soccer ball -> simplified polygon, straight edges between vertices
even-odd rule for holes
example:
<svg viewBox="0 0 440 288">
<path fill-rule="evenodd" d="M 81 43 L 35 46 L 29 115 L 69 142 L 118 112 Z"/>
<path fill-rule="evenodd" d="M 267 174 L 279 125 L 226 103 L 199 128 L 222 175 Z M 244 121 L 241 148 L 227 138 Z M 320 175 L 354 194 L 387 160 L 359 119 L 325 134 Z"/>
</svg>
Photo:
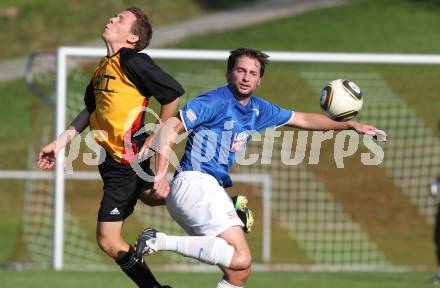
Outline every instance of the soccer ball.
<svg viewBox="0 0 440 288">
<path fill-rule="evenodd" d="M 336 121 L 346 121 L 352 119 L 358 114 L 362 107 L 363 102 L 362 93 L 359 87 L 354 83 L 348 80 L 342 79 L 338 79 L 330 82 L 323 88 L 320 99 L 320 105 L 323 111 L 331 118 Z"/>
</svg>

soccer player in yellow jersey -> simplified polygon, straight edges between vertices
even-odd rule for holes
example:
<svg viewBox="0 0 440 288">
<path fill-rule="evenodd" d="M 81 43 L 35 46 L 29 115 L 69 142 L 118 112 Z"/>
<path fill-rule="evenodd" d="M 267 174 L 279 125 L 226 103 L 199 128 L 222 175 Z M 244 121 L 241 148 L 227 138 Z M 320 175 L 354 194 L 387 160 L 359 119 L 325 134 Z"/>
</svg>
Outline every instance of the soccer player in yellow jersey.
<svg viewBox="0 0 440 288">
<path fill-rule="evenodd" d="M 149 97 L 154 96 L 161 105 L 160 118 L 165 121 L 176 113 L 179 97 L 185 92 L 180 84 L 156 65 L 148 55 L 138 52 L 148 47 L 152 34 L 152 28 L 146 15 L 138 7 L 130 7 L 108 19 L 101 37 L 107 46 L 107 56 L 103 58 L 95 70 L 85 93 L 85 109 L 79 113 L 65 131 L 39 153 L 37 163 L 40 168 L 44 170 L 52 168 L 59 151 L 88 126 L 95 132 L 95 139 L 104 148 L 106 155 L 104 162 L 98 165 L 103 182 L 103 194 L 98 215 L 96 235 L 99 246 L 105 253 L 112 257 L 125 273 L 140 287 L 165 287 L 158 283 L 145 263 L 133 257 L 132 249 L 120 235 L 124 221 L 132 213 L 138 199 L 145 199 L 145 191 L 151 190 L 148 200 L 159 203 L 163 202 L 169 190 L 169 185 L 165 177 L 156 178 L 153 184 L 140 178 L 134 170 L 131 164 L 135 162 L 138 154 L 143 145 L 147 147 L 148 140 L 146 133 L 138 133 L 142 128 Z M 147 174 L 152 175 L 148 161 L 143 161 L 140 165 Z"/>
</svg>

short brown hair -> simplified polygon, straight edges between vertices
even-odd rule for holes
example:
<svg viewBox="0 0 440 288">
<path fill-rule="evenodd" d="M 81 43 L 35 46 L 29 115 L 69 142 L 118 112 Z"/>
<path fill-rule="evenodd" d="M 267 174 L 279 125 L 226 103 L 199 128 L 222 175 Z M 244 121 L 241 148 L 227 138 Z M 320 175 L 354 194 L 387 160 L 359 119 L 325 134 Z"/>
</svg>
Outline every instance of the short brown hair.
<svg viewBox="0 0 440 288">
<path fill-rule="evenodd" d="M 260 65 L 260 74 L 261 78 L 263 76 L 265 71 L 265 67 L 269 62 L 268 58 L 270 57 L 266 54 L 258 50 L 250 48 L 237 48 L 237 49 L 230 51 L 230 55 L 228 59 L 227 66 L 227 75 L 229 75 L 232 71 L 235 65 L 237 59 L 243 56 L 246 56 L 256 60 L 259 61 Z"/>
<path fill-rule="evenodd" d="M 152 37 L 152 27 L 147 16 L 145 14 L 141 9 L 135 6 L 131 6 L 126 9 L 125 10 L 130 12 L 134 14 L 136 18 L 136 22 L 132 25 L 131 32 L 139 37 L 139 40 L 135 43 L 134 48 L 135 50 L 140 51 L 146 48 L 149 44 Z"/>
</svg>

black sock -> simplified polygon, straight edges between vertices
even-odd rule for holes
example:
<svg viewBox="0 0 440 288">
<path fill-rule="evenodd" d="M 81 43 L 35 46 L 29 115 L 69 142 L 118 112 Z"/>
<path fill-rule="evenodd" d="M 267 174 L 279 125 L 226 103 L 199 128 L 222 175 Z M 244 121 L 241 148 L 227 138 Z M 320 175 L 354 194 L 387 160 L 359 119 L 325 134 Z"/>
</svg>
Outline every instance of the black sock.
<svg viewBox="0 0 440 288">
<path fill-rule="evenodd" d="M 124 273 L 128 275 L 140 288 L 157 288 L 161 287 L 148 267 L 143 261 L 136 259 L 133 255 L 132 251 L 130 250 L 120 259 L 115 261 L 120 267 Z"/>
</svg>

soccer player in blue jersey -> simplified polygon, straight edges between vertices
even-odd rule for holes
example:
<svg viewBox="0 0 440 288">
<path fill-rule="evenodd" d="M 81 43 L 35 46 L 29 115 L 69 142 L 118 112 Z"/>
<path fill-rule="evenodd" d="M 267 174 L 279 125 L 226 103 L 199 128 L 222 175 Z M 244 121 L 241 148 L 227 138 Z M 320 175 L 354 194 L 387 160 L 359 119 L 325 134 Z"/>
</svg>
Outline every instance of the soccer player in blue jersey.
<svg viewBox="0 0 440 288">
<path fill-rule="evenodd" d="M 378 130 L 374 126 L 362 124 L 354 121 L 336 122 L 321 114 L 296 112 L 281 108 L 253 94 L 261 82 L 268 59 L 267 55 L 257 50 L 245 48 L 239 48 L 231 52 L 227 65 L 227 85 L 205 93 L 187 103 L 180 111 L 178 116 L 164 125 L 155 136 L 159 141 L 154 150 L 167 148 L 179 132 L 185 130 L 190 132 L 183 157 L 178 168 L 166 201 L 169 212 L 173 218 L 191 236 L 170 236 L 151 228 L 145 229 L 138 238 L 135 254 L 139 257 L 161 250 L 174 251 L 185 256 L 195 258 L 203 262 L 219 266 L 224 271 L 224 277 L 217 283 L 217 288 L 243 287 L 251 271 L 251 254 L 242 228 L 243 224 L 238 217 L 231 201 L 224 189 L 233 186 L 229 172 L 238 152 L 243 150 L 252 132 L 261 131 L 267 128 L 285 125 L 312 130 L 337 130 L 352 129 L 361 134 Z M 166 171 L 168 162 L 165 156 L 159 158 L 161 171 Z M 169 152 L 160 151 L 164 156 Z"/>
</svg>

